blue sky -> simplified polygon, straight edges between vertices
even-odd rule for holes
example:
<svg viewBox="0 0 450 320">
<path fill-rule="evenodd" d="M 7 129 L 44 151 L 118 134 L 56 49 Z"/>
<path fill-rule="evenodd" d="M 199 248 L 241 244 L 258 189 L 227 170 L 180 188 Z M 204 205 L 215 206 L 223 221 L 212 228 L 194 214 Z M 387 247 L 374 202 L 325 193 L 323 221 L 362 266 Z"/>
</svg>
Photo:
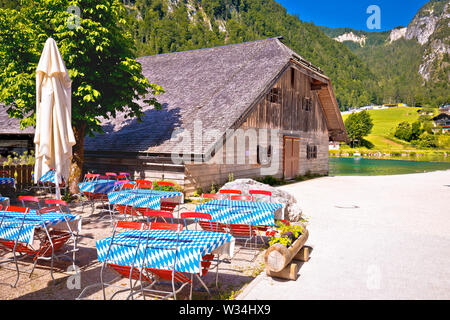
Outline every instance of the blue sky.
<svg viewBox="0 0 450 320">
<path fill-rule="evenodd" d="M 308 22 L 313 22 L 317 25 L 321 25 L 333 28 L 347 27 L 359 30 L 372 31 L 381 31 L 390 30 L 400 25 L 407 26 L 417 12 L 429 0 L 336 0 L 275 0 L 287 9 L 290 14 L 297 14 L 301 20 Z M 367 21 L 372 14 L 365 13 L 370 5 L 377 5 L 380 9 L 381 25 L 381 29 L 377 30 L 370 30 L 367 26 Z"/>
</svg>

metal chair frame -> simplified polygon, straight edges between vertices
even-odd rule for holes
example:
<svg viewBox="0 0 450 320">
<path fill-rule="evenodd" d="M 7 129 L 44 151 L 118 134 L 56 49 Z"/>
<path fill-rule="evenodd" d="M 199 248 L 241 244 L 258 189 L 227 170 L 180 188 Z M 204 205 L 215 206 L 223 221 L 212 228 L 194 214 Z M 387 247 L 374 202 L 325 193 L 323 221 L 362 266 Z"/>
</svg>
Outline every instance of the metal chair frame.
<svg viewBox="0 0 450 320">
<path fill-rule="evenodd" d="M 20 272 L 18 264 L 18 260 L 26 257 L 33 256 L 33 265 L 29 277 L 32 275 L 37 264 L 38 260 L 50 260 L 51 265 L 50 270 L 52 280 L 55 281 L 53 273 L 54 260 L 71 252 L 73 253 L 72 261 L 75 266 L 75 254 L 78 250 L 76 247 L 76 242 L 78 235 L 78 231 L 75 236 L 65 213 L 58 207 L 53 207 L 43 208 L 36 211 L 38 218 L 39 216 L 43 225 L 39 227 L 44 230 L 44 237 L 42 237 L 38 231 L 36 235 L 40 241 L 40 245 L 39 249 L 34 249 L 31 245 L 19 243 L 19 237 L 23 229 L 27 214 L 31 211 L 29 208 L 22 209 L 19 207 L 6 207 L 5 211 L 17 210 L 21 213 L 24 212 L 20 226 L 6 226 L 7 228 L 18 229 L 18 237 L 14 240 L 0 240 L 0 245 L 7 249 L 11 250 L 13 254 L 13 258 L 1 262 L 4 263 L 14 261 L 16 268 L 17 275 L 14 285 L 11 287 L 16 287 L 20 276 Z M 62 213 L 68 229 L 68 232 L 53 230 L 48 229 L 42 217 L 42 215 L 51 212 L 58 212 Z M 55 251 L 57 251 L 67 244 L 70 239 L 73 240 L 73 249 L 57 256 L 55 255 Z M 3 224 L 4 218 L 4 214 L 0 222 L 0 226 Z M 17 253 L 22 254 L 18 258 Z"/>
</svg>

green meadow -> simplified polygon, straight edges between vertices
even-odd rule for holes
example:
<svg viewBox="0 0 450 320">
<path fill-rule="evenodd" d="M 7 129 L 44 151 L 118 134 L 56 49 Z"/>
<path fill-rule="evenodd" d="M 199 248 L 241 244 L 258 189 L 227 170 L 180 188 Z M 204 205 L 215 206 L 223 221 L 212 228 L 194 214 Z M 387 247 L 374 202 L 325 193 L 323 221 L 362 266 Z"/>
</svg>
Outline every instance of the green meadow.
<svg viewBox="0 0 450 320">
<path fill-rule="evenodd" d="M 394 137 L 394 132 L 399 123 L 405 121 L 412 123 L 418 120 L 420 115 L 417 111 L 421 108 L 409 107 L 398 107 L 400 108 L 395 108 L 376 110 L 368 110 L 374 124 L 371 134 L 365 138 L 367 140 L 373 144 L 373 147 L 369 149 L 365 148 L 356 148 L 361 152 L 373 153 L 377 152 L 400 155 L 401 154 L 419 154 L 441 158 L 448 150 L 439 149 L 425 150 L 419 150 L 409 143 L 398 139 Z M 348 151 L 351 153 L 355 150 L 344 144 L 341 149 L 345 152 Z M 347 114 L 342 116 L 344 121 L 348 118 L 349 114 Z M 332 150 L 331 154 L 340 153 Z"/>
</svg>

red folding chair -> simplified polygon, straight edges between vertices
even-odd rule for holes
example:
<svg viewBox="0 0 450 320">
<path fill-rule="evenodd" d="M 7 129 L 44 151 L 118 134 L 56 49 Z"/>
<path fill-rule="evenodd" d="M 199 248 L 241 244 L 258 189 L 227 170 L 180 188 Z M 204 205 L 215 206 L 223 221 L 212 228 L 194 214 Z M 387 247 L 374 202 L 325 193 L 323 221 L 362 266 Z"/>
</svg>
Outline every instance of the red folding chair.
<svg viewBox="0 0 450 320">
<path fill-rule="evenodd" d="M 180 218 L 184 220 L 184 223 L 187 229 L 187 223 L 186 219 L 195 219 L 195 222 L 199 224 L 204 231 L 224 233 L 227 233 L 226 226 L 226 225 L 218 222 L 214 222 L 212 221 L 212 217 L 210 214 L 197 212 L 185 212 L 181 213 Z M 196 224 L 195 230 L 197 230 L 197 226 Z"/>
<path fill-rule="evenodd" d="M 165 255 L 169 256 L 171 251 L 175 257 L 173 265 L 169 266 L 164 266 L 164 268 L 145 268 L 154 275 L 154 284 L 163 284 L 165 283 L 171 285 L 172 290 L 168 291 L 158 290 L 153 290 L 151 291 L 164 294 L 163 299 L 167 299 L 173 297 L 176 301 L 177 297 L 177 294 L 185 287 L 189 285 L 190 289 L 189 299 L 192 300 L 192 296 L 194 284 L 194 274 L 206 291 L 211 297 L 211 293 L 209 289 L 202 279 L 202 277 L 206 276 L 211 269 L 216 268 L 216 289 L 218 286 L 218 276 L 219 260 L 214 264 L 212 263 L 215 257 L 215 254 L 208 254 L 202 257 L 200 273 L 192 274 L 187 274 L 174 270 L 177 263 L 177 247 L 169 248 L 165 248 L 159 248 L 157 249 L 168 251 Z"/>
<path fill-rule="evenodd" d="M 156 185 L 159 186 L 162 191 L 162 187 L 165 186 L 171 187 L 171 191 L 175 191 L 175 184 L 171 182 L 160 181 L 156 182 Z"/>
<path fill-rule="evenodd" d="M 18 199 L 23 203 L 21 204 L 25 207 L 29 207 L 30 205 L 30 204 L 38 209 L 42 207 L 40 205 L 40 201 L 37 197 L 29 196 L 19 196 Z"/>
<path fill-rule="evenodd" d="M 229 196 L 225 194 L 202 194 L 201 197 L 201 203 L 207 202 L 207 201 L 212 200 L 225 200 Z M 206 202 L 205 199 L 207 200 Z"/>
<path fill-rule="evenodd" d="M 253 200 L 252 196 L 243 196 L 231 195 L 230 200 L 235 201 L 251 201 Z"/>
<path fill-rule="evenodd" d="M 146 186 L 147 190 L 149 185 L 150 186 L 152 187 L 149 189 L 153 189 L 153 185 L 152 181 L 146 180 L 136 180 L 136 182 L 137 188 L 141 188 L 141 184 L 142 185 Z"/>
<path fill-rule="evenodd" d="M 182 231 L 183 229 L 183 225 L 174 223 L 164 223 L 154 222 L 150 224 L 150 229 L 155 230 L 165 230 L 178 231 Z"/>
<path fill-rule="evenodd" d="M 101 282 L 85 287 L 76 300 L 81 300 L 86 291 L 94 287 L 101 286 L 104 300 L 106 300 L 106 287 L 113 287 L 121 289 L 113 293 L 110 299 L 111 300 L 118 294 L 122 292 L 130 291 L 128 298 L 132 297 L 135 290 L 137 290 L 137 283 L 140 282 L 139 288 L 143 294 L 145 288 L 142 283 L 147 283 L 152 284 L 153 282 L 152 275 L 148 273 L 145 269 L 139 268 L 135 266 L 136 259 L 139 249 L 140 244 L 146 241 L 148 236 L 142 236 L 141 232 L 138 239 L 137 245 L 133 246 L 121 243 L 115 241 L 118 228 L 119 229 L 134 229 L 142 231 L 149 228 L 148 224 L 130 221 L 118 221 L 114 226 L 113 233 L 110 244 L 107 251 L 106 256 L 101 268 L 100 277 Z M 133 255 L 133 262 L 131 266 L 120 265 L 111 261 L 109 258 L 112 248 L 116 246 L 129 247 L 134 249 L 129 253 Z M 104 272 L 107 268 L 114 271 L 118 276 L 109 282 L 104 281 Z M 115 285 L 113 283 L 121 279 L 129 279 L 129 286 L 127 287 Z"/>
<path fill-rule="evenodd" d="M 219 190 L 219 194 L 224 194 L 228 196 L 229 198 L 232 195 L 242 195 L 242 191 L 238 190 L 226 189 L 222 189 L 224 190 Z"/>
<path fill-rule="evenodd" d="M 154 210 L 144 210 L 146 211 L 142 212 L 142 216 L 147 218 L 147 222 L 149 222 L 150 218 L 155 218 L 154 221 L 155 222 L 156 222 L 158 218 L 162 218 L 167 224 L 166 218 L 170 218 L 171 219 L 171 223 L 173 223 L 173 218 L 174 220 L 173 213 L 169 212 Z"/>
<path fill-rule="evenodd" d="M 252 201 L 255 201 L 255 196 L 260 195 L 264 196 L 268 196 L 269 198 L 269 202 L 271 202 L 272 198 L 272 192 L 263 190 L 250 190 L 248 194 L 252 196 Z"/>
<path fill-rule="evenodd" d="M 18 259 L 29 257 L 32 257 L 34 264 L 29 276 L 30 278 L 39 260 L 51 260 L 51 266 L 50 270 L 53 281 L 55 280 L 53 274 L 53 269 L 55 254 L 58 251 L 74 236 L 71 231 L 48 230 L 44 222 L 41 227 L 44 231 L 35 233 L 39 241 L 39 248 L 33 248 L 31 244 L 23 243 L 18 241 L 19 237 L 14 240 L 0 240 L 0 244 L 5 249 L 13 253 L 13 257 L 16 267 L 17 275 L 15 283 L 12 287 L 16 286 L 20 276 L 18 264 Z M 21 225 L 8 225 L 8 228 L 17 229 L 19 235 L 23 228 L 26 217 L 29 212 L 29 208 L 17 207 L 7 207 L 5 211 L 25 213 L 24 214 Z M 48 207 L 36 211 L 38 216 L 52 212 L 59 212 L 63 213 L 59 207 Z M 22 254 L 22 257 L 17 257 L 17 253 Z M 74 253 L 76 249 L 74 244 Z"/>
<path fill-rule="evenodd" d="M 111 172 L 106 172 L 105 175 L 109 180 L 118 180 L 118 176 L 117 173 Z"/>
</svg>

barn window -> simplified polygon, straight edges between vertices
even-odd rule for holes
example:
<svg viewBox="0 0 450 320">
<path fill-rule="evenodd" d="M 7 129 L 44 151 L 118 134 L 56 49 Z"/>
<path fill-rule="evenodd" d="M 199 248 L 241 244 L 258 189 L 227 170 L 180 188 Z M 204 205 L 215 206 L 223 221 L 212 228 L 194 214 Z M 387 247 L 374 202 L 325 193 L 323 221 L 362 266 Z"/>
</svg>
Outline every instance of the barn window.
<svg viewBox="0 0 450 320">
<path fill-rule="evenodd" d="M 307 145 L 307 158 L 308 160 L 317 159 L 318 148 L 317 146 Z"/>
<path fill-rule="evenodd" d="M 271 103 L 280 104 L 281 102 L 280 89 L 278 88 L 272 88 L 268 95 L 268 101 Z"/>
<path fill-rule="evenodd" d="M 312 99 L 308 97 L 303 97 L 302 106 L 302 110 L 309 111 L 313 110 L 312 109 Z"/>
<path fill-rule="evenodd" d="M 272 146 L 265 147 L 263 146 L 258 145 L 257 150 L 257 163 L 260 165 L 266 165 L 270 164 L 272 155 Z"/>
</svg>

